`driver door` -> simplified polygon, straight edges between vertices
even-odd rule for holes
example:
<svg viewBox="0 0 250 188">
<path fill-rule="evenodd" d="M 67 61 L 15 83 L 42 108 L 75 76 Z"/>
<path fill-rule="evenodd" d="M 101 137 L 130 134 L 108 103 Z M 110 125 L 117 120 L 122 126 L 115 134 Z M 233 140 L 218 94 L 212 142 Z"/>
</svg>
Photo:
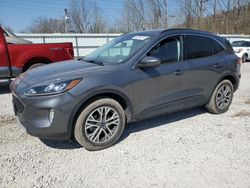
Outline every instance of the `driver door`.
<svg viewBox="0 0 250 188">
<path fill-rule="evenodd" d="M 139 114 L 137 119 L 144 119 L 152 116 L 159 115 L 164 113 L 178 110 L 183 108 L 183 101 L 185 98 L 186 93 L 185 84 L 187 78 L 185 73 L 188 68 L 188 64 L 187 61 L 183 61 L 183 53 L 182 36 L 174 36 L 162 40 L 149 51 L 145 56 L 153 56 L 158 58 L 161 60 L 161 64 L 156 67 L 141 68 L 137 67 L 133 70 L 134 82 L 133 88 L 134 90 L 134 97 L 136 109 L 136 114 Z"/>
</svg>

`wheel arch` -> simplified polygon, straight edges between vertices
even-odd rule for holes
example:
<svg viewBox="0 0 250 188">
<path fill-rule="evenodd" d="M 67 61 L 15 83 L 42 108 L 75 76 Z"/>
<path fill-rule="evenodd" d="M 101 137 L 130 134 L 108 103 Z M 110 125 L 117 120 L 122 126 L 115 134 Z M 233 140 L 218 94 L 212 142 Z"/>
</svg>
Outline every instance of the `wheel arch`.
<svg viewBox="0 0 250 188">
<path fill-rule="evenodd" d="M 235 92 L 238 88 L 238 83 L 236 78 L 234 78 L 236 77 L 230 74 L 227 74 L 223 76 L 222 77 L 218 82 L 217 85 L 222 81 L 225 80 L 229 80 L 232 84 Z"/>
<path fill-rule="evenodd" d="M 133 109 L 132 104 L 129 98 L 124 94 L 118 91 L 112 90 L 105 90 L 101 91 L 95 92 L 89 95 L 79 102 L 72 112 L 70 116 L 69 122 L 68 124 L 69 132 L 71 137 L 73 136 L 74 128 L 76 121 L 79 115 L 84 108 L 92 102 L 98 99 L 105 98 L 110 98 L 115 100 L 121 105 L 124 110 L 126 118 L 126 122 L 131 122 L 133 119 Z"/>
<path fill-rule="evenodd" d="M 236 91 L 238 89 L 239 81 L 237 81 L 237 78 L 233 75 L 230 73 L 226 73 L 224 74 L 219 78 L 214 86 L 208 95 L 207 101 L 206 103 L 206 107 L 209 102 L 212 96 L 214 91 L 220 82 L 224 80 L 228 80 L 232 83 L 234 91 Z"/>
<path fill-rule="evenodd" d="M 48 64 L 52 62 L 49 58 L 45 57 L 35 57 L 28 59 L 24 65 L 23 68 L 22 72 L 23 72 L 27 71 L 29 67 L 37 63 L 41 63 Z"/>
</svg>

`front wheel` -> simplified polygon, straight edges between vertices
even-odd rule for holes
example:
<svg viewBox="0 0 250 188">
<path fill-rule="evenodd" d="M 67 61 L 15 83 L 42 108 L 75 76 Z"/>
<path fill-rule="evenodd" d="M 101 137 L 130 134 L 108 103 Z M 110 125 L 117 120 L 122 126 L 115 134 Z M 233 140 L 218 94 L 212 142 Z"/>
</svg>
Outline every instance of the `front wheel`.
<svg viewBox="0 0 250 188">
<path fill-rule="evenodd" d="M 215 114 L 218 114 L 226 112 L 231 104 L 233 97 L 233 93 L 234 91 L 232 83 L 228 80 L 224 80 L 220 82 L 215 89 L 209 102 L 206 107 L 207 107 L 208 111 Z"/>
<path fill-rule="evenodd" d="M 123 109 L 120 104 L 116 101 L 112 99 L 108 98 L 105 98 L 94 101 L 85 108 L 83 110 L 78 117 L 76 122 L 74 131 L 74 135 L 78 143 L 88 150 L 98 150 L 106 148 L 113 145 L 120 137 L 124 129 L 125 125 L 125 114 Z"/>
</svg>

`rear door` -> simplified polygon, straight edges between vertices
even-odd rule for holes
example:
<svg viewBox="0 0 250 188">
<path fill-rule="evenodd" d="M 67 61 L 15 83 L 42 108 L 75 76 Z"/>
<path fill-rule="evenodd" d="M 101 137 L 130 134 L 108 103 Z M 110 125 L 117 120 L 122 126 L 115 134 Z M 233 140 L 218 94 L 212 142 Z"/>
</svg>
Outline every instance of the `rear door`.
<svg viewBox="0 0 250 188">
<path fill-rule="evenodd" d="M 185 97 L 185 87 L 186 75 L 185 73 L 188 68 L 188 63 L 183 61 L 182 38 L 181 36 L 173 36 L 162 40 L 149 51 L 145 56 L 153 56 L 161 59 L 161 65 L 157 67 L 143 68 L 135 68 L 132 73 L 135 79 L 134 84 L 133 82 L 136 108 L 136 114 L 139 114 L 137 118 L 142 119 L 153 116 L 176 110 L 182 109 L 183 104 L 183 100 Z"/>
<path fill-rule="evenodd" d="M 184 58 L 188 61 L 190 69 L 187 72 L 188 81 L 187 82 L 186 87 L 189 92 L 187 97 L 191 97 L 196 100 L 191 100 L 186 103 L 187 107 L 195 106 L 200 105 L 206 104 L 218 80 L 220 75 L 225 69 L 225 64 L 224 60 L 223 55 L 224 48 L 215 40 L 209 37 L 205 36 L 189 35 L 185 35 L 184 40 Z"/>
<path fill-rule="evenodd" d="M 9 78 L 11 76 L 11 72 L 9 58 L 7 46 L 5 38 L 4 33 L 1 27 L 0 28 L 0 78 Z"/>
</svg>

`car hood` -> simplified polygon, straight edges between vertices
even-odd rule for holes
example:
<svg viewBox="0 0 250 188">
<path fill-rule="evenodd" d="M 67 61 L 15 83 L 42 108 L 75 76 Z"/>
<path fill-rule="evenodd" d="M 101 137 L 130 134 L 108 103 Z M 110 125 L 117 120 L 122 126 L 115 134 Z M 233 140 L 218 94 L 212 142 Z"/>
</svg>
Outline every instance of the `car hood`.
<svg viewBox="0 0 250 188">
<path fill-rule="evenodd" d="M 70 61 L 65 61 L 54 63 L 47 65 L 35 68 L 26 72 L 21 75 L 21 80 L 27 84 L 31 86 L 36 85 L 38 85 L 42 83 L 48 83 L 53 82 L 56 80 L 62 80 L 79 78 L 83 78 L 88 76 L 92 74 L 100 74 L 100 73 L 104 74 L 108 72 L 115 71 L 115 70 L 118 66 L 116 65 L 102 66 L 82 61 L 74 60 L 68 60 Z"/>
<path fill-rule="evenodd" d="M 233 47 L 233 49 L 239 49 L 244 48 L 246 47 Z"/>
</svg>

